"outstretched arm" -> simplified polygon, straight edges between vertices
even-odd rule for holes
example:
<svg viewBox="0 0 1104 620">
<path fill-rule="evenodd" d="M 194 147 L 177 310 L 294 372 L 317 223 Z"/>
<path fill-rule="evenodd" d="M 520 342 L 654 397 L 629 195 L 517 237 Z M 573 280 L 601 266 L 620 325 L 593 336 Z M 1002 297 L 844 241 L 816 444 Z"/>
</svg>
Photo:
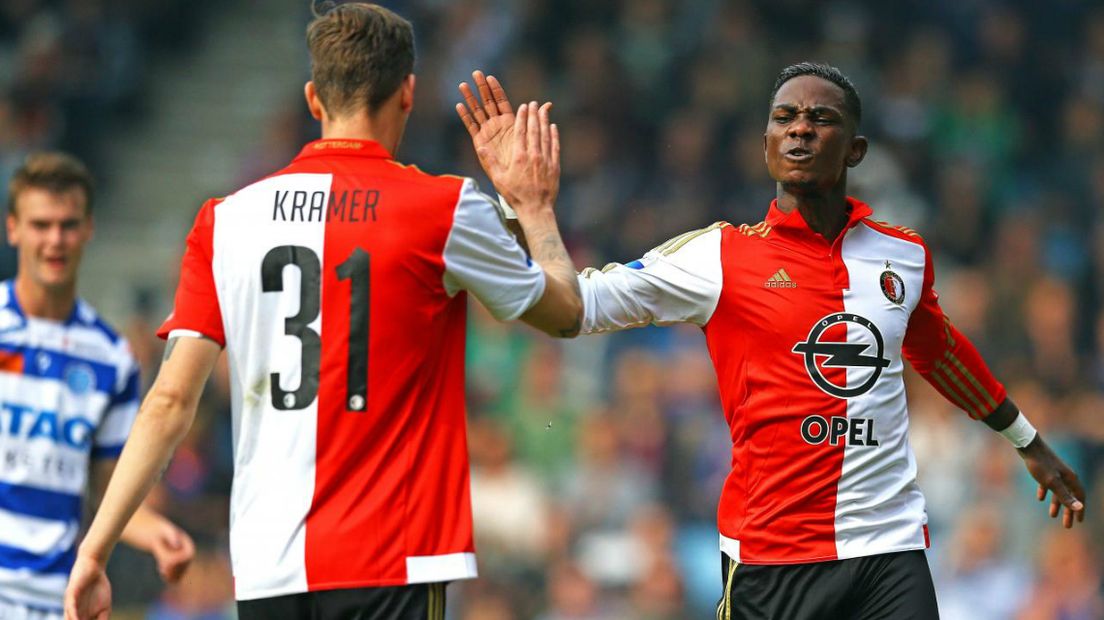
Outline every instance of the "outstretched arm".
<svg viewBox="0 0 1104 620">
<path fill-rule="evenodd" d="M 79 549 L 64 599 L 66 619 L 106 618 L 110 615 L 111 595 L 105 569 L 110 554 L 140 504 L 164 471 L 177 445 L 190 428 L 203 387 L 219 355 L 220 345 L 204 338 L 181 337 L 170 340 L 161 369 L 139 412 L 96 515 Z"/>
<path fill-rule="evenodd" d="M 586 269 L 576 278 L 584 309 L 580 325 L 574 331 L 584 333 L 599 333 L 647 325 L 686 322 L 704 325 L 716 306 L 721 288 L 720 243 L 722 224 L 678 236 L 651 251 L 642 259 L 625 265 L 609 264 L 604 270 Z M 475 71 L 472 78 L 479 95 L 465 82 L 459 86 L 464 102 L 456 105 L 457 112 L 470 134 L 481 165 L 502 196 L 507 227 L 538 263 L 555 265 L 556 279 L 569 278 L 576 280 L 575 269 L 565 251 L 550 210 L 537 217 L 517 203 L 516 192 L 511 188 L 510 165 L 520 149 L 516 136 L 522 109 L 515 115 L 508 97 L 497 78 Z M 550 125 L 550 135 L 558 169 L 559 136 L 556 126 Z M 538 109 L 542 127 L 551 104 L 546 104 Z M 536 102 L 521 107 L 532 110 Z"/>
<path fill-rule="evenodd" d="M 550 102 L 538 107 L 536 101 L 521 105 L 515 114 L 501 87 L 493 77 L 486 79 L 478 71 L 474 76 L 483 101 L 481 105 L 466 83 L 460 86 L 467 104 L 457 104 L 457 110 L 473 140 L 481 163 L 498 190 L 514 208 L 530 255 L 546 272 L 546 287 L 541 299 L 521 317 L 523 321 L 552 336 L 573 337 L 579 333 L 582 306 L 574 266 L 564 246 L 555 217 L 554 204 L 559 190 L 560 148 L 558 128 L 550 122 Z"/>
<path fill-rule="evenodd" d="M 1050 448 L 1006 393 L 1004 387 L 993 375 L 973 344 L 953 326 L 940 307 L 933 287 L 934 275 L 929 254 L 926 265 L 924 285 L 921 297 L 911 316 L 903 347 L 904 355 L 918 372 L 948 400 L 1008 439 L 1018 451 L 1031 475 L 1039 484 L 1037 497 L 1041 502 L 1051 493 L 1050 516 L 1056 518 L 1064 505 L 1063 525 L 1069 529 L 1075 521 L 1084 521 L 1085 492 L 1077 476 Z"/>
</svg>

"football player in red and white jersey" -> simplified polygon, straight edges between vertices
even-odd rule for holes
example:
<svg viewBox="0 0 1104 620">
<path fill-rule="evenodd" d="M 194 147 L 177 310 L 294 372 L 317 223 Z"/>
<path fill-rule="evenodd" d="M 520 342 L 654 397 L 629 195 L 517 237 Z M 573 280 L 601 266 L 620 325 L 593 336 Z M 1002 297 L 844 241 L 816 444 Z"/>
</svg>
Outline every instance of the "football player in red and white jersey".
<svg viewBox="0 0 1104 620">
<path fill-rule="evenodd" d="M 235 468 L 231 505 L 231 557 L 240 618 L 444 618 L 444 584 L 476 576 L 465 438 L 464 351 L 468 291 L 501 320 L 520 319 L 553 336 L 572 336 L 579 331 L 582 305 L 575 271 L 560 239 L 552 209 L 559 183 L 558 132 L 549 120 L 549 105 L 520 107 L 497 188 L 515 207 L 532 249 L 530 258 L 505 228 L 496 205 L 467 178 L 429 175 L 393 160 L 414 101 L 414 37 L 410 23 L 380 6 L 349 2 L 316 17 L 307 30 L 313 74 L 304 91 L 308 106 L 322 126 L 322 139 L 308 144 L 285 169 L 202 207 L 187 241 L 174 310 L 158 333 L 169 340 L 162 369 L 141 409 L 99 511 L 77 556 L 65 602 L 67 618 L 99 618 L 110 610 L 110 589 L 103 568 L 124 524 L 163 469 L 191 423 L 202 388 L 223 347 L 230 358 Z"/>
<path fill-rule="evenodd" d="M 717 606 L 717 618 L 788 618 L 927 619 L 939 616 L 924 550 L 929 545 L 924 500 L 916 481 L 916 463 L 908 442 L 908 421 L 903 375 L 905 359 L 949 400 L 1010 439 L 1039 485 L 1039 499 L 1052 492 L 1051 517 L 1063 510 L 1066 528 L 1084 517 L 1084 492 L 1076 476 L 1050 449 L 1007 395 L 972 345 L 947 319 L 937 301 L 931 252 L 914 231 L 875 221 L 871 207 L 846 194 L 847 169 L 860 164 L 868 141 L 858 133 L 862 105 L 852 84 L 837 68 L 803 62 L 783 70 L 775 82 L 764 140 L 765 160 L 778 191 L 763 223 L 736 227 L 723 222 L 676 237 L 629 264 L 584 271 L 579 278 L 584 301 L 583 333 L 598 333 L 652 324 L 693 323 L 703 328 L 718 377 L 721 398 L 733 441 L 732 464 L 717 511 L 725 592 Z M 480 103 L 466 84 L 460 88 L 466 102 L 457 108 L 491 180 L 496 183 L 504 156 L 490 156 L 510 141 L 512 107 L 497 81 L 475 73 L 476 85 L 495 94 Z"/>
</svg>

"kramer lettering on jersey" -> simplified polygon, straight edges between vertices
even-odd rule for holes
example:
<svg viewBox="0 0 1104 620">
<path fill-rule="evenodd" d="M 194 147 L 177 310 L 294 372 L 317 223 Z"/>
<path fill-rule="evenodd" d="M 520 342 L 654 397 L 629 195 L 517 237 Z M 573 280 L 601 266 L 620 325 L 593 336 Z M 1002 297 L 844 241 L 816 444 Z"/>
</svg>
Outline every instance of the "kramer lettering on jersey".
<svg viewBox="0 0 1104 620">
<path fill-rule="evenodd" d="M 380 192 L 375 189 L 356 188 L 328 191 L 278 190 L 274 192 L 272 220 L 288 222 L 324 222 L 335 221 L 352 223 L 377 221 L 376 209 L 380 199 Z"/>
</svg>

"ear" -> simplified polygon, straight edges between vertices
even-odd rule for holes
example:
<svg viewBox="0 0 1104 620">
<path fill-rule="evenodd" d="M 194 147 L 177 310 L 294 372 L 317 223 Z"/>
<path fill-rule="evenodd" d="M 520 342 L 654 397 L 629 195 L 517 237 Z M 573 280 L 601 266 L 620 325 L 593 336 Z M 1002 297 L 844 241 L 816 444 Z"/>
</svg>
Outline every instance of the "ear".
<svg viewBox="0 0 1104 620">
<path fill-rule="evenodd" d="M 304 87 L 304 94 L 308 108 L 313 118 L 321 122 L 325 113 L 324 107 L 319 97 L 316 89 L 312 81 L 307 81 Z"/>
<path fill-rule="evenodd" d="M 848 156 L 846 160 L 846 165 L 852 168 L 857 166 L 864 159 L 868 149 L 868 140 L 862 135 L 856 136 L 852 139 Z"/>
<path fill-rule="evenodd" d="M 410 74 L 404 79 L 400 89 L 401 93 L 400 98 L 400 105 L 403 112 L 408 113 L 412 110 L 414 103 L 414 95 L 416 78 L 414 74 Z"/>
<path fill-rule="evenodd" d="M 768 133 L 764 132 L 762 137 L 763 151 L 764 162 L 769 164 L 769 160 L 767 152 L 767 134 Z"/>
<path fill-rule="evenodd" d="M 15 215 L 9 212 L 6 218 L 6 229 L 8 244 L 14 247 L 18 246 L 19 242 L 16 225 L 17 223 Z"/>
</svg>

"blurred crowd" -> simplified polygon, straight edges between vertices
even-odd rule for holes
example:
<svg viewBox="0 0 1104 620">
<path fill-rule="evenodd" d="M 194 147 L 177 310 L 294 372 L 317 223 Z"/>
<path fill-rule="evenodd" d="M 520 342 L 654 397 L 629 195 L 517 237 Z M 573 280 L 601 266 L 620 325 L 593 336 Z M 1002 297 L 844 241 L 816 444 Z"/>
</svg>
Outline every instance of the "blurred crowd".
<svg viewBox="0 0 1104 620">
<path fill-rule="evenodd" d="M 63 149 L 80 157 L 102 182 L 111 182 L 111 171 L 98 167 L 97 149 L 114 130 L 144 112 L 143 92 L 150 78 L 150 68 L 162 54 L 186 52 L 194 43 L 210 0 L 163 0 L 153 3 L 140 0 L 0 0 L 0 187 L 6 188 L 8 179 L 28 153 L 45 149 Z M 0 276 L 9 277 L 15 273 L 15 256 L 5 239 L 0 245 Z"/>
<path fill-rule="evenodd" d="M 1015 400 L 1084 482 L 1090 497 L 1085 525 L 1065 532 L 1035 500 L 1035 487 L 1008 442 L 950 405 L 913 373 L 908 376 L 911 439 L 928 503 L 932 547 L 929 554 L 944 619 L 1104 619 L 1101 542 L 1104 538 L 1104 219 L 1104 18 L 1104 9 L 1086 0 L 1017 1 L 605 0 L 408 0 L 382 2 L 412 20 L 418 37 L 417 104 L 399 157 L 432 172 L 480 176 L 466 133 L 455 117 L 456 85 L 478 67 L 499 76 L 514 101 L 551 100 L 563 137 L 563 177 L 557 213 L 578 268 L 633 260 L 671 236 L 724 219 L 735 224 L 760 222 L 774 193 L 761 156 L 769 90 L 777 71 L 794 61 L 817 60 L 837 65 L 855 81 L 865 106 L 861 130 L 871 141 L 870 155 L 850 176 L 850 193 L 872 205 L 876 217 L 917 229 L 934 250 L 941 303 L 956 325 L 972 338 Z M 449 618 L 464 620 L 672 619 L 709 617 L 720 594 L 720 562 L 713 514 L 732 450 L 703 336 L 695 327 L 650 328 L 566 342 L 551 341 L 521 326 L 499 324 L 472 304 L 468 362 L 473 498 L 481 579 L 449 587 Z M 141 10 L 117 21 L 88 10 L 103 2 L 0 2 L 0 85 L 38 84 L 0 91 L 0 166 L 9 166 L 24 148 L 70 143 L 65 120 L 115 107 L 141 90 L 141 81 L 112 71 L 141 64 L 132 52 Z M 228 390 L 225 376 L 211 384 L 196 425 L 169 468 L 157 501 L 201 541 L 199 564 L 184 585 L 166 590 L 137 575 L 146 558 L 122 556 L 117 596 L 133 613 L 155 618 L 226 617 L 232 596 L 226 564 L 227 495 L 231 471 Z M 242 163 L 242 184 L 279 168 L 319 131 L 299 101 L 300 84 L 288 84 L 287 105 L 273 110 L 270 130 L 254 157 Z M 160 316 L 136 312 L 127 331 L 151 379 L 160 356 L 152 333 Z M 36 56 L 48 53 L 79 63 L 105 61 L 87 80 L 58 80 Z M 164 308 L 174 289 L 168 285 L 147 308 Z M 24 19 L 24 7 L 39 7 L 47 18 Z"/>
</svg>

